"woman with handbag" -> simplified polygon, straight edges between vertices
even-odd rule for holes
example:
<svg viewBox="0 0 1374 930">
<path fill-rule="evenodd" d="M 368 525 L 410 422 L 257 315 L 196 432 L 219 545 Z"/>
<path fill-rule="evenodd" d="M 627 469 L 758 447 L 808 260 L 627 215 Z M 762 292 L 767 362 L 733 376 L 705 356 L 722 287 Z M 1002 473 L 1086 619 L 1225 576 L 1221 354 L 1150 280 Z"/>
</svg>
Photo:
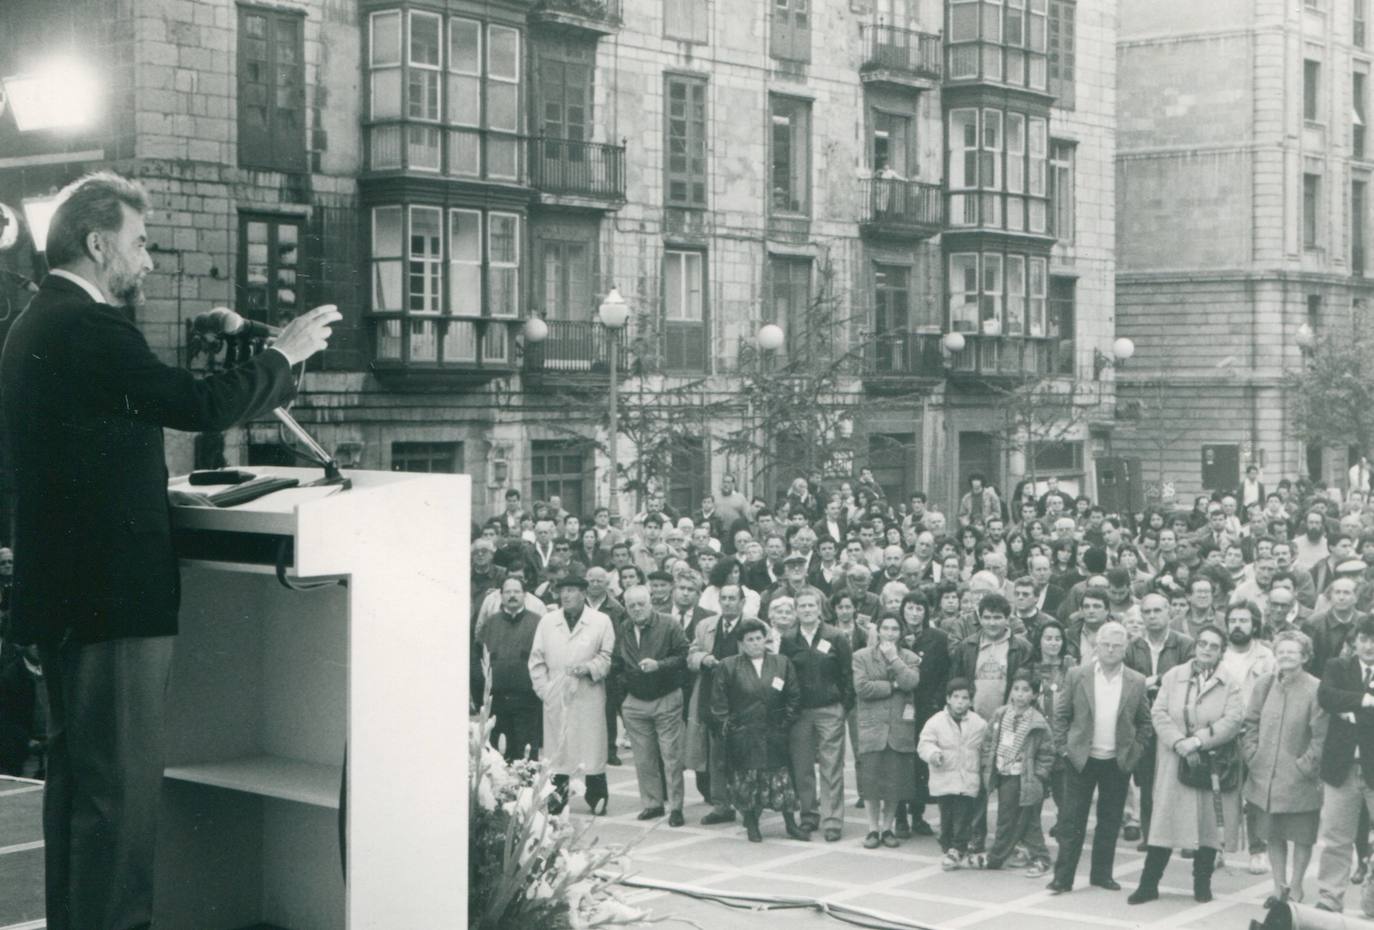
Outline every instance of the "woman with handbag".
<svg viewBox="0 0 1374 930">
<path fill-rule="evenodd" d="M 1214 625 L 1204 626 L 1197 634 L 1194 659 L 1164 673 L 1151 712 L 1157 741 L 1153 815 L 1148 838 L 1148 850 L 1139 886 L 1128 899 L 1129 904 L 1141 904 L 1159 898 L 1158 886 L 1174 848 L 1197 850 L 1193 862 L 1194 899 L 1199 902 L 1212 901 L 1211 877 L 1219 850 L 1238 850 L 1244 821 L 1241 802 L 1241 765 L 1238 741 L 1245 711 L 1239 685 L 1220 665 L 1227 636 Z"/>
</svg>

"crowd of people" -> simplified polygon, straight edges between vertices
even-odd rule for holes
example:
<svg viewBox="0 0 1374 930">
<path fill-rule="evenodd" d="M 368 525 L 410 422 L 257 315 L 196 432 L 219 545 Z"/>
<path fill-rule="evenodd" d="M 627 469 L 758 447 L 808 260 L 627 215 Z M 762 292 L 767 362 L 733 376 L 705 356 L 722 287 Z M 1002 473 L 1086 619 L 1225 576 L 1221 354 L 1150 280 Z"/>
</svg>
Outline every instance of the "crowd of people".
<svg viewBox="0 0 1374 930">
<path fill-rule="evenodd" d="M 1302 901 L 1313 848 L 1321 840 L 1316 906 L 1340 912 L 1348 884 L 1367 874 L 1374 760 L 1374 514 L 1364 472 L 1346 492 L 1286 480 L 1268 490 L 1252 467 L 1238 488 L 1135 514 L 1113 514 L 1051 479 L 1020 483 L 1007 500 L 975 474 L 951 520 L 919 493 L 890 501 L 866 468 L 852 482 L 799 478 L 775 504 L 742 495 L 730 475 L 694 514 L 675 514 L 658 493 L 622 528 L 600 507 L 586 521 L 553 499 L 526 510 L 516 490 L 473 542 L 474 702 L 481 702 L 485 654 L 498 740 L 508 757 L 540 756 L 555 775 L 554 807 L 567 804 L 569 777 L 585 777 L 585 801 L 596 814 L 607 807 L 606 767 L 619 764 L 621 726 L 633 753 L 643 818 L 684 824 L 684 771 L 710 806 L 702 824 L 742 823 L 750 841 L 759 841 L 762 811 L 780 811 L 787 836 L 836 842 L 844 837 L 845 755 L 852 752 L 856 777 L 849 794 L 866 815 L 865 848 L 895 847 L 914 835 L 936 837 L 947 869 L 1021 869 L 1057 894 L 1071 891 L 1096 797 L 1088 881 L 1115 891 L 1113 864 L 1119 837 L 1147 854 L 1131 904 L 1153 901 L 1173 851 L 1191 860 L 1195 899 L 1211 900 L 1211 875 L 1224 854 L 1273 879 L 1273 900 Z M 1054 810 L 1054 855 L 1041 831 L 1046 804 Z"/>
</svg>

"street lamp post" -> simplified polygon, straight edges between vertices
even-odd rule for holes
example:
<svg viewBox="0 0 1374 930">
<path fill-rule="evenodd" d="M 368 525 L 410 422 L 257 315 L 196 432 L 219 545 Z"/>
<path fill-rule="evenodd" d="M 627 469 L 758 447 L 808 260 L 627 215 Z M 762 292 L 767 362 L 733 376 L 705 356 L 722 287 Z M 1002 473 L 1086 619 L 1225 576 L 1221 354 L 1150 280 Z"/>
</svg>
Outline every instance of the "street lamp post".
<svg viewBox="0 0 1374 930">
<path fill-rule="evenodd" d="M 608 454 L 610 468 L 609 479 L 609 498 L 608 503 L 612 524 L 618 524 L 620 519 L 618 497 L 618 332 L 626 323 L 628 316 L 628 307 L 618 288 L 612 287 L 598 308 L 599 319 L 608 332 L 609 392 L 609 431 Z"/>
</svg>

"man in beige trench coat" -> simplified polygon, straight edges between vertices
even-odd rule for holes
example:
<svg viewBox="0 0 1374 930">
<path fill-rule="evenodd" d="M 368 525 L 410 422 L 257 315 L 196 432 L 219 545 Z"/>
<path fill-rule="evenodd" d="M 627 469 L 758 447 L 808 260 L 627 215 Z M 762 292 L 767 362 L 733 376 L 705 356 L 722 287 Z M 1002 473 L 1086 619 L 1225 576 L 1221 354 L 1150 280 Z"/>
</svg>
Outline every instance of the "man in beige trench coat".
<svg viewBox="0 0 1374 930">
<path fill-rule="evenodd" d="M 543 703 L 543 759 L 548 762 L 559 797 L 553 806 L 558 810 L 566 803 L 569 776 L 580 773 L 586 777 L 585 799 L 594 813 L 604 813 L 609 791 L 605 774 L 608 747 L 605 721 L 606 679 L 610 672 L 615 643 L 614 626 L 609 616 L 585 605 L 586 581 L 567 575 L 559 581 L 560 608 L 543 615 L 536 631 L 528 663 L 533 688 Z"/>
</svg>

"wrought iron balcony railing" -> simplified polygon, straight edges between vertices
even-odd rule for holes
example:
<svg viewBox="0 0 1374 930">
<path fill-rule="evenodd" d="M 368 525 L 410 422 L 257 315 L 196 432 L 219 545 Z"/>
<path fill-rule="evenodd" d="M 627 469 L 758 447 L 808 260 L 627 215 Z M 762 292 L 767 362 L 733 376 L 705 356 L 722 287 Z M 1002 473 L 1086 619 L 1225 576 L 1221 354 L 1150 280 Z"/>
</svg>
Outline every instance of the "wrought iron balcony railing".
<svg viewBox="0 0 1374 930">
<path fill-rule="evenodd" d="M 528 162 L 531 167 L 532 184 L 535 189 L 550 194 L 578 196 L 617 202 L 624 201 L 626 192 L 625 145 L 565 139 L 549 136 L 530 137 Z"/>
<path fill-rule="evenodd" d="M 920 181 L 878 177 L 860 180 L 859 222 L 871 232 L 910 238 L 924 238 L 937 234 L 944 226 L 944 202 L 941 185 Z"/>
<path fill-rule="evenodd" d="M 863 46 L 862 72 L 890 72 L 935 82 L 941 79 L 943 68 L 943 56 L 940 35 L 878 24 L 861 27 Z"/>
<path fill-rule="evenodd" d="M 622 377 L 628 365 L 627 353 L 628 339 L 625 328 L 612 332 L 598 321 L 545 320 L 548 330 L 546 337 L 539 343 L 525 342 L 523 367 L 527 376 L 554 376 L 609 380 L 610 347 L 612 337 L 616 340 L 619 368 Z"/>
<path fill-rule="evenodd" d="M 951 354 L 948 364 L 952 375 L 972 375 L 988 378 L 1008 378 L 1045 377 L 1059 372 L 1057 340 L 1033 337 L 975 334 L 964 334 L 965 346 L 961 351 Z"/>
</svg>

